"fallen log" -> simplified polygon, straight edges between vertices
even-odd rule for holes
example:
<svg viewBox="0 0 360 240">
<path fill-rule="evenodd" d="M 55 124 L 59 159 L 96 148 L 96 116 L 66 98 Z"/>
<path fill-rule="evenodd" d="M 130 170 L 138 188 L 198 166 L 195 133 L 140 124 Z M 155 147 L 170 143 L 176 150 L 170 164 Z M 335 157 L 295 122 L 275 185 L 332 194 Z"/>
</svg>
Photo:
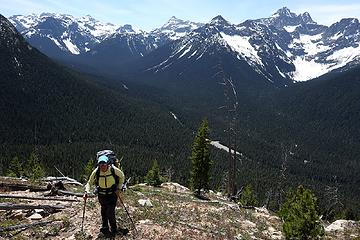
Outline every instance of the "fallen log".
<svg viewBox="0 0 360 240">
<path fill-rule="evenodd" d="M 55 221 L 56 220 L 49 220 L 47 221 L 42 221 L 26 224 L 21 224 L 5 227 L 0 227 L 0 232 L 11 231 L 19 229 L 25 229 L 36 226 L 42 226 L 46 225 Z"/>
<path fill-rule="evenodd" d="M 81 186 L 83 186 L 83 184 L 74 179 L 67 177 L 50 177 L 52 176 L 49 177 L 43 178 L 40 180 L 45 181 L 67 181 L 63 183 L 66 184 L 64 183 L 68 184 L 75 184 Z"/>
<path fill-rule="evenodd" d="M 33 192 L 46 191 L 50 190 L 45 186 L 40 186 L 28 184 L 18 183 L 14 183 L 0 182 L 0 189 L 2 189 L 12 191 L 24 191 L 29 190 Z"/>
<path fill-rule="evenodd" d="M 84 193 L 78 193 L 67 191 L 62 190 L 58 190 L 58 193 L 65 195 L 72 196 L 83 197 Z M 88 194 L 88 197 L 91 198 L 95 197 L 95 195 L 93 194 Z"/>
<path fill-rule="evenodd" d="M 55 212 L 60 211 L 63 209 L 65 209 L 65 207 L 61 205 L 36 205 L 22 204 L 4 203 L 0 203 L 0 210 L 9 210 L 28 209 L 45 209 L 50 212 Z"/>
<path fill-rule="evenodd" d="M 59 201 L 77 202 L 78 202 L 81 200 L 75 199 L 62 198 L 56 197 L 36 197 L 24 196 L 14 195 L 4 194 L 0 194 L 0 198 L 6 198 L 23 199 L 38 200 L 42 200 Z"/>
</svg>

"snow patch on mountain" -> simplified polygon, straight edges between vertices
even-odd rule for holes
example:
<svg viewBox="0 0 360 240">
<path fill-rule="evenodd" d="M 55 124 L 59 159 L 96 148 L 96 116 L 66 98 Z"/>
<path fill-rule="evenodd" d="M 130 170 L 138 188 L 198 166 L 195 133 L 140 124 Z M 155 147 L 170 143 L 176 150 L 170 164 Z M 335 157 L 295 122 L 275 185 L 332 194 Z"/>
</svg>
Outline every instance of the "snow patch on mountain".
<svg viewBox="0 0 360 240">
<path fill-rule="evenodd" d="M 61 45 L 57 39 L 49 35 L 47 37 L 55 43 L 60 49 L 65 50 L 63 46 Z"/>
<path fill-rule="evenodd" d="M 320 63 L 316 63 L 314 59 L 310 60 L 306 60 L 306 57 L 303 57 L 297 56 L 293 62 L 295 66 L 296 70 L 292 74 L 292 78 L 297 81 L 305 81 L 311 79 L 311 78 L 319 76 L 327 72 L 326 69 L 327 69 L 326 65 Z"/>
<path fill-rule="evenodd" d="M 28 16 L 27 17 L 25 16 L 18 15 L 17 19 L 25 28 L 29 28 L 33 26 L 37 23 L 36 18 L 38 17 L 34 14 Z"/>
<path fill-rule="evenodd" d="M 190 58 L 196 55 L 197 54 L 197 50 L 196 50 L 189 56 L 187 57 Z"/>
<path fill-rule="evenodd" d="M 183 53 L 177 58 L 181 58 L 185 55 L 190 51 L 191 51 L 192 46 L 190 45 L 188 48 L 183 51 Z"/>
<path fill-rule="evenodd" d="M 329 46 L 325 46 L 323 42 L 319 40 L 322 38 L 322 34 L 317 34 L 319 35 L 312 35 L 314 36 L 308 35 L 300 35 L 300 38 L 298 39 L 294 39 L 292 44 L 289 45 L 289 47 L 293 47 L 302 46 L 306 54 L 306 55 L 311 56 L 318 54 L 318 53 L 326 51 L 330 49 L 330 47 Z"/>
<path fill-rule="evenodd" d="M 248 60 L 251 65 L 258 65 L 263 66 L 261 59 L 258 55 L 258 53 L 255 49 L 250 43 L 249 41 L 250 37 L 237 35 L 231 36 L 221 32 L 220 34 L 225 41 L 230 47 L 231 49 L 247 60 Z"/>
<path fill-rule="evenodd" d="M 339 68 L 343 67 L 354 60 L 359 59 L 360 45 L 356 47 L 352 47 L 344 48 L 334 52 L 326 58 L 327 62 L 323 63 L 318 62 L 314 59 L 308 60 L 307 57 L 303 57 L 297 56 L 293 63 L 296 67 L 296 71 L 292 73 L 293 79 L 297 81 L 304 81 L 312 79 L 320 76 L 326 73 Z"/>
<path fill-rule="evenodd" d="M 291 33 L 295 31 L 298 26 L 299 26 L 301 25 L 296 25 L 294 26 L 285 26 L 283 27 L 287 32 Z"/>
<path fill-rule="evenodd" d="M 71 53 L 76 55 L 80 54 L 80 51 L 76 45 L 72 43 L 70 39 L 64 39 L 63 41 L 67 48 Z"/>
<path fill-rule="evenodd" d="M 327 60 L 332 61 L 337 61 L 337 63 L 335 67 L 337 68 L 345 66 L 346 64 L 360 57 L 360 44 L 356 47 L 350 47 L 344 48 L 334 52 L 331 56 L 327 57 Z"/>
<path fill-rule="evenodd" d="M 103 23 L 93 18 L 89 15 L 87 15 L 77 19 L 77 22 L 81 28 L 90 32 L 94 37 L 99 38 L 105 38 L 109 36 L 115 32 L 115 31 L 120 27 L 111 23 Z"/>
</svg>

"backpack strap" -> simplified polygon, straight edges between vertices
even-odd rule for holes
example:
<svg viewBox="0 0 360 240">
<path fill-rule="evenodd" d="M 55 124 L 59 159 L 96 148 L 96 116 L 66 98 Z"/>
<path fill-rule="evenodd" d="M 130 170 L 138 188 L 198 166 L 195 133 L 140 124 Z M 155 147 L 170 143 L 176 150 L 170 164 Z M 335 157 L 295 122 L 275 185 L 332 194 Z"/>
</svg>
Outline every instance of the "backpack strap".
<svg viewBox="0 0 360 240">
<path fill-rule="evenodd" d="M 95 186 L 98 187 L 99 185 L 100 170 L 100 169 L 98 166 L 97 168 L 95 182 Z"/>
<path fill-rule="evenodd" d="M 119 183 L 119 177 L 120 176 L 116 175 L 115 170 L 113 166 L 111 166 L 111 172 L 115 180 L 116 189 L 118 187 Z"/>
</svg>

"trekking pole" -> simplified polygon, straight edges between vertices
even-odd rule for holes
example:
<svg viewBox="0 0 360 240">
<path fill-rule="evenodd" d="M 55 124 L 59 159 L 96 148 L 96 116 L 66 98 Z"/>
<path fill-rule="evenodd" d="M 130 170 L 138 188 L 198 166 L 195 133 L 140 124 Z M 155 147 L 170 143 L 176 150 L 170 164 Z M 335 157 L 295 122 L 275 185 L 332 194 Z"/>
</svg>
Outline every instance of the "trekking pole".
<svg viewBox="0 0 360 240">
<path fill-rule="evenodd" d="M 137 230 L 135 225 L 125 205 L 120 196 L 120 194 L 117 194 L 118 198 L 122 205 L 126 213 L 132 224 L 134 228 L 136 233 L 137 233 Z M 131 177 L 127 179 L 128 180 L 124 182 L 122 186 L 121 191 L 125 192 L 125 191 L 127 188 L 127 184 L 130 182 L 131 178 Z"/>
<path fill-rule="evenodd" d="M 122 205 L 125 211 L 133 226 L 136 233 L 137 233 L 137 230 L 135 225 L 126 207 L 120 196 L 120 195 L 119 193 L 118 198 Z"/>
<path fill-rule="evenodd" d="M 85 213 L 86 206 L 87 196 L 84 200 L 84 204 L 83 211 L 82 219 L 81 232 L 83 232 L 83 227 L 84 223 Z"/>
</svg>

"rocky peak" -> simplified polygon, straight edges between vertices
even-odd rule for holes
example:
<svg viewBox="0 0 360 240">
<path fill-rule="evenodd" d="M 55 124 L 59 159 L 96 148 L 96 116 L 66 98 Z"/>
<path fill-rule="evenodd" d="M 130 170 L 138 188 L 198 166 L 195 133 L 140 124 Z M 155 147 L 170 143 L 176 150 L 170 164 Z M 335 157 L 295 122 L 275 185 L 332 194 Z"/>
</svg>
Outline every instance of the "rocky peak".
<svg viewBox="0 0 360 240">
<path fill-rule="evenodd" d="M 309 13 L 307 12 L 298 15 L 290 11 L 287 7 L 283 7 L 274 13 L 271 17 L 254 20 L 255 21 L 269 26 L 270 25 L 274 26 L 279 29 L 281 29 L 286 26 L 294 26 L 301 25 L 303 26 L 309 24 L 317 24 L 312 19 Z"/>
<path fill-rule="evenodd" d="M 272 17 L 284 17 L 295 18 L 297 15 L 296 14 L 291 12 L 290 9 L 286 8 L 288 7 L 284 7 L 280 9 L 273 14 Z"/>
<path fill-rule="evenodd" d="M 174 40 L 176 40 L 180 38 L 185 36 L 187 34 L 203 25 L 204 24 L 187 21 L 186 21 L 179 19 L 174 16 L 172 16 L 163 26 L 152 31 L 151 33 L 157 35 L 162 35 L 169 39 Z"/>
<path fill-rule="evenodd" d="M 116 32 L 122 34 L 135 34 L 136 32 L 130 24 L 126 24 L 118 28 Z"/>
<path fill-rule="evenodd" d="M 215 17 L 210 21 L 211 26 L 212 25 L 227 25 L 230 23 L 224 19 L 221 15 L 219 15 Z"/>
<path fill-rule="evenodd" d="M 174 16 L 172 16 L 164 26 L 173 25 L 171 24 L 176 24 L 184 22 L 183 20 L 179 19 Z"/>
<path fill-rule="evenodd" d="M 299 15 L 299 16 L 302 20 L 304 23 L 309 24 L 316 24 L 315 20 L 314 22 L 313 20 L 308 12 L 306 12 L 304 13 Z"/>
</svg>

